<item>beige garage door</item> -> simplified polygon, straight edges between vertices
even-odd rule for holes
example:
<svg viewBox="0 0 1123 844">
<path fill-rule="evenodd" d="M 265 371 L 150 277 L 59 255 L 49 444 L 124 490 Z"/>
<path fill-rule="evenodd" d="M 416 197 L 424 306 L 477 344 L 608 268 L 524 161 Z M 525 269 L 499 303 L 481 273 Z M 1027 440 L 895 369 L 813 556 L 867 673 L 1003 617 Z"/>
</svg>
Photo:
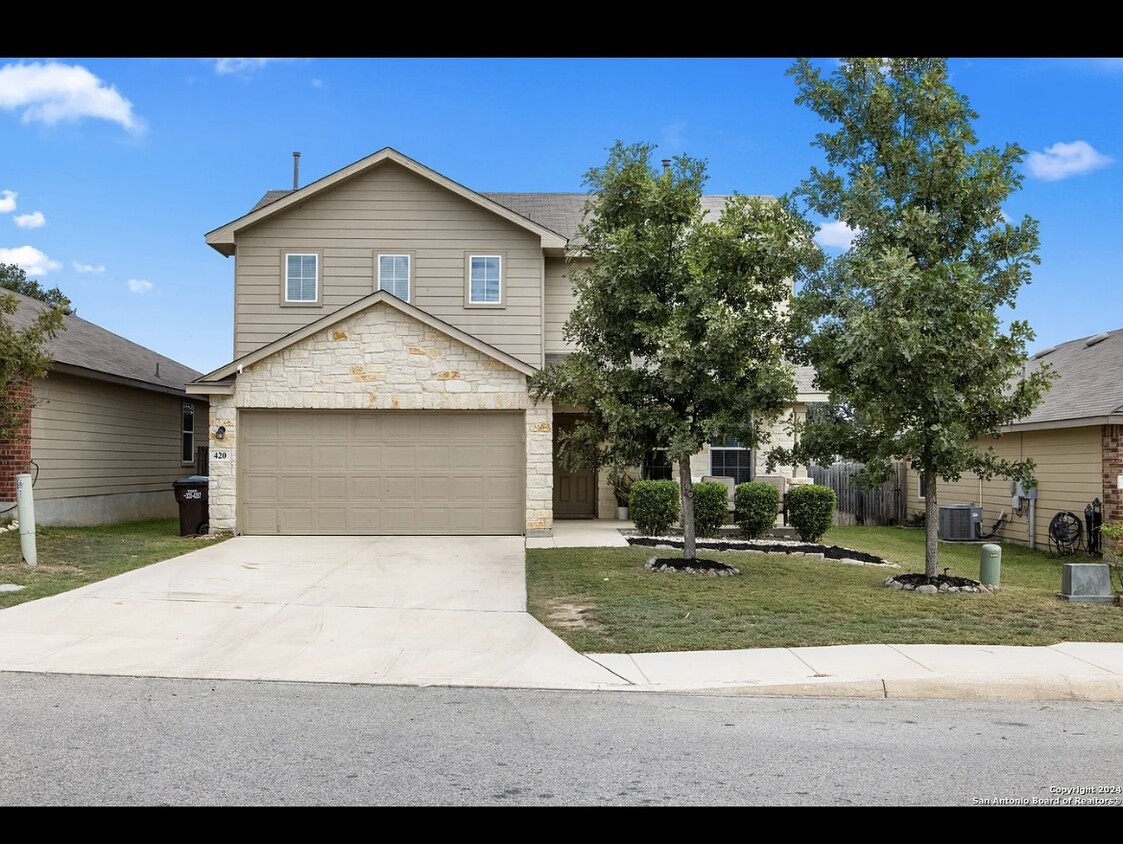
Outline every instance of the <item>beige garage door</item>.
<svg viewBox="0 0 1123 844">
<path fill-rule="evenodd" d="M 238 436 L 239 528 L 245 534 L 522 534 L 525 525 L 524 418 L 522 413 L 269 411 L 241 411 Z"/>
</svg>

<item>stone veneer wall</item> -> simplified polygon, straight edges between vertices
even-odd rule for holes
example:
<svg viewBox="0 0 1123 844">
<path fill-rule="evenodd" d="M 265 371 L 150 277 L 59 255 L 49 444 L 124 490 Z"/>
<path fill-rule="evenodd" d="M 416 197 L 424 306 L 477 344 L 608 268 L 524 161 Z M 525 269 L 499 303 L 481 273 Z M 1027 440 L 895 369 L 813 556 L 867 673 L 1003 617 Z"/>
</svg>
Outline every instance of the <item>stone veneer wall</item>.
<svg viewBox="0 0 1123 844">
<path fill-rule="evenodd" d="M 246 368 L 237 377 L 234 396 L 212 395 L 210 407 L 210 447 L 228 451 L 230 459 L 210 462 L 209 516 L 212 530 L 236 529 L 237 410 L 254 408 L 411 411 L 424 410 L 524 410 L 526 429 L 526 534 L 549 535 L 552 530 L 552 407 L 550 402 L 532 402 L 525 375 L 386 304 L 375 305 Z M 214 439 L 219 425 L 227 427 L 223 441 Z"/>
</svg>

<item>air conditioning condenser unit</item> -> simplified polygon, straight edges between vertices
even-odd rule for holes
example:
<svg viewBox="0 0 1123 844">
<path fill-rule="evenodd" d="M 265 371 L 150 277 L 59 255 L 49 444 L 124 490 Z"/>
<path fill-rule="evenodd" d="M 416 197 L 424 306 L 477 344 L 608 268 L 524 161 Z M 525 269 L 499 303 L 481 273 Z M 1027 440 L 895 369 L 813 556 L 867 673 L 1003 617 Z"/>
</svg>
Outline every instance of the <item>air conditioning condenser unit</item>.
<svg viewBox="0 0 1123 844">
<path fill-rule="evenodd" d="M 955 541 L 969 541 L 977 539 L 981 532 L 982 510 L 980 506 L 965 504 L 939 506 L 939 513 L 938 534 L 940 539 Z"/>
</svg>

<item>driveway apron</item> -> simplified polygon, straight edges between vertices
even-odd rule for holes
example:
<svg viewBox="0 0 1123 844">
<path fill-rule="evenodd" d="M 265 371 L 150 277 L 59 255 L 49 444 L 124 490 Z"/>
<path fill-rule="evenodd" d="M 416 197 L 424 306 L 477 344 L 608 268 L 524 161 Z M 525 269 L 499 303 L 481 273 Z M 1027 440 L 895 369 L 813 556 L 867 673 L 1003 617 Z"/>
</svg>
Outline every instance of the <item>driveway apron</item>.
<svg viewBox="0 0 1123 844">
<path fill-rule="evenodd" d="M 526 612 L 524 539 L 517 537 L 289 537 L 240 537 L 75 590 L 0 611 L 0 670 L 189 678 L 533 688 L 627 688 L 631 683 L 573 650 Z"/>
</svg>

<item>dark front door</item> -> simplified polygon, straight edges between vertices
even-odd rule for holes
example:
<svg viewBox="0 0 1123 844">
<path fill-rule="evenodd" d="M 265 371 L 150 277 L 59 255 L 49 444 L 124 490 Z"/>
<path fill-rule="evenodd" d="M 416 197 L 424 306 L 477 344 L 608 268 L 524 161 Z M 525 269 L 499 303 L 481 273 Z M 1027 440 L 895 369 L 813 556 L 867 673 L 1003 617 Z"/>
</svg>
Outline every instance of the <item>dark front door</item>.
<svg viewBox="0 0 1123 844">
<path fill-rule="evenodd" d="M 591 518 L 596 516 L 596 472 L 591 470 L 568 471 L 560 464 L 558 454 L 560 438 L 559 434 L 572 428 L 578 417 L 571 415 L 558 414 L 554 416 L 554 473 L 553 506 L 555 518 Z"/>
</svg>

